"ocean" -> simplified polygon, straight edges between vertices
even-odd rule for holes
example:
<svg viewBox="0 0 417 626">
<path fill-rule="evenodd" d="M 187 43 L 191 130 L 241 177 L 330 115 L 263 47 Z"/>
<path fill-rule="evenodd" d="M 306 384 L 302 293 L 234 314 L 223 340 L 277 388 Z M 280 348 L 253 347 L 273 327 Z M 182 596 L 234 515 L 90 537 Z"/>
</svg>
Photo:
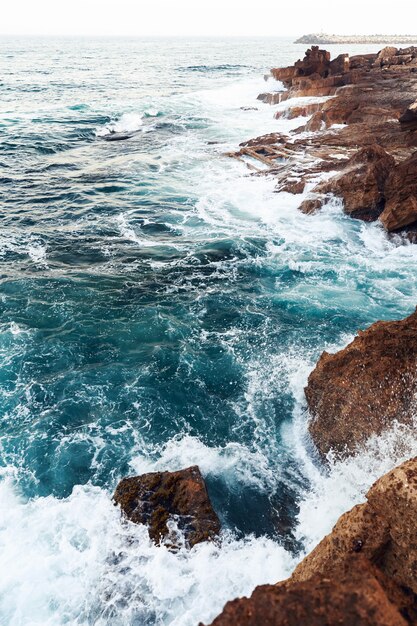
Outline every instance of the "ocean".
<svg viewBox="0 0 417 626">
<path fill-rule="evenodd" d="M 289 132 L 303 121 L 273 118 L 274 111 L 289 104 L 270 106 L 255 99 L 260 92 L 279 89 L 280 85 L 263 79 L 271 67 L 292 64 L 305 50 L 288 39 L 78 39 L 0 38 L 0 507 L 0 624 L 5 626 L 120 625 L 194 626 L 213 619 L 227 600 L 250 593 L 255 585 L 284 579 L 306 552 L 329 531 L 340 514 L 361 500 L 374 479 L 416 451 L 417 445 L 400 427 L 373 442 L 357 458 L 321 465 L 307 436 L 308 415 L 303 393 L 307 377 L 323 350 L 338 350 L 375 320 L 400 318 L 412 312 L 417 302 L 417 247 L 387 236 L 379 225 L 348 219 L 337 200 L 314 216 L 298 212 L 299 197 L 276 192 L 273 177 L 252 175 L 245 165 L 223 155 L 243 141 L 268 132 Z M 110 497 L 123 476 L 159 470 L 176 470 L 194 464 L 200 467 L 223 528 L 221 541 L 175 552 L 151 544 L 145 527 L 124 523 Z M 372 51 L 379 46 L 352 46 L 347 51 Z M 110 142 L 116 132 L 130 138 Z M 332 45 L 333 55 L 347 50 Z"/>
</svg>

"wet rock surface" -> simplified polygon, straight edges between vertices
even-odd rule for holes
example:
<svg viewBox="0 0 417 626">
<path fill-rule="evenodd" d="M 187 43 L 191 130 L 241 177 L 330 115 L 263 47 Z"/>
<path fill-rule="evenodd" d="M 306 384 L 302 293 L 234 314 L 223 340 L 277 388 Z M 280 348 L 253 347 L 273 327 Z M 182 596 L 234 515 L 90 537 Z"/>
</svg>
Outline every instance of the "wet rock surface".
<svg viewBox="0 0 417 626">
<path fill-rule="evenodd" d="M 342 198 L 345 212 L 355 218 L 370 221 L 379 219 L 388 232 L 404 233 L 412 242 L 417 241 L 417 155 L 417 46 L 400 49 L 388 46 L 376 54 L 352 56 L 342 54 L 332 60 L 329 53 L 314 45 L 303 58 L 290 67 L 271 69 L 271 75 L 284 84 L 285 91 L 261 94 L 258 99 L 273 105 L 287 101 L 288 106 L 276 112 L 276 117 L 295 118 L 306 121 L 288 135 L 274 134 L 253 139 L 241 145 L 240 150 L 228 155 L 245 161 L 256 175 L 275 175 L 277 182 L 277 191 L 286 191 L 290 181 L 296 178 L 299 183 L 291 193 L 305 194 L 300 200 L 300 209 L 306 212 L 317 211 L 333 197 Z M 291 99 L 315 96 L 319 101 L 306 103 Z M 259 169 L 255 164 L 257 157 L 263 164 Z M 348 186 L 353 172 L 352 189 Z M 270 152 L 265 154 L 266 144 Z M 320 173 L 322 181 L 317 183 Z"/>
<path fill-rule="evenodd" d="M 401 321 L 378 322 L 359 334 L 347 347 L 335 354 L 324 352 L 309 377 L 305 393 L 312 418 L 309 428 L 313 441 L 323 457 L 332 449 L 341 455 L 352 454 L 372 435 L 381 433 L 396 421 L 408 424 L 412 423 L 416 408 L 417 379 L 416 374 L 417 352 L 417 311 Z"/>
<path fill-rule="evenodd" d="M 316 626 L 403 626 L 415 624 L 415 598 L 409 590 L 404 590 L 387 578 L 364 558 L 360 558 L 353 560 L 347 560 L 335 570 L 330 570 L 324 575 L 316 575 L 305 581 L 294 581 L 290 580 L 274 585 L 266 585 L 257 587 L 251 597 L 239 599 L 227 603 L 222 613 L 213 621 L 211 626 L 299 626 L 303 625 Z"/>
<path fill-rule="evenodd" d="M 220 532 L 220 522 L 212 507 L 204 481 L 197 465 L 186 469 L 174 472 L 156 472 L 122 479 L 116 489 L 114 496 L 115 503 L 119 505 L 125 517 L 135 523 L 148 525 L 149 537 L 158 544 L 169 535 L 169 522 L 173 520 L 184 534 L 189 547 L 201 542 L 211 540 Z"/>
<path fill-rule="evenodd" d="M 298 566 L 290 579 L 281 583 L 257 587 L 250 598 L 242 598 L 227 603 L 222 613 L 212 622 L 212 626 L 297 626 L 304 624 L 323 626 L 400 626 L 417 624 L 417 531 L 415 522 L 417 511 L 417 458 L 413 458 L 385 475 L 372 486 L 367 495 L 367 502 L 355 507 L 340 518 L 333 530 Z"/>
</svg>

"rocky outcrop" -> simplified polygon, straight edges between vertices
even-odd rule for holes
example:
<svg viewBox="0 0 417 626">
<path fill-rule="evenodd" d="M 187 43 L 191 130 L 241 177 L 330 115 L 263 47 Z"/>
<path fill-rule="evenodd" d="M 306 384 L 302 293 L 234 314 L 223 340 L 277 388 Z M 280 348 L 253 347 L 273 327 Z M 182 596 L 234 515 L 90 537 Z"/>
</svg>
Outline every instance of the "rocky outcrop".
<svg viewBox="0 0 417 626">
<path fill-rule="evenodd" d="M 409 106 L 400 117 L 399 120 L 401 125 L 404 130 L 417 130 L 417 100 Z"/>
<path fill-rule="evenodd" d="M 333 530 L 298 566 L 290 579 L 281 583 L 257 587 L 251 597 L 228 602 L 223 611 L 213 622 L 211 626 L 299 626 L 304 623 L 313 626 L 415 626 L 417 622 L 417 530 L 415 522 L 417 514 L 417 457 L 405 463 L 378 480 L 369 490 L 366 503 L 355 507 L 340 518 Z"/>
<path fill-rule="evenodd" d="M 308 429 L 322 457 L 332 450 L 342 455 L 351 454 L 372 435 L 379 434 L 395 422 L 412 423 L 416 409 L 417 378 L 416 374 L 417 356 L 417 311 L 402 321 L 377 322 L 365 331 L 361 331 L 351 344 L 336 354 L 323 353 L 309 377 L 305 393 L 310 411 L 313 417 Z"/>
<path fill-rule="evenodd" d="M 212 540 L 220 531 L 220 525 L 219 520 L 211 504 L 204 481 L 197 465 L 190 468 L 174 472 L 161 472 L 151 473 L 136 477 L 125 478 L 121 480 L 117 487 L 113 499 L 119 505 L 125 517 L 136 524 L 147 524 L 150 538 L 158 544 L 169 535 L 168 522 L 173 519 L 183 533 L 190 547 L 203 541 Z M 169 536 L 170 541 L 175 545 L 175 537 Z"/>
<path fill-rule="evenodd" d="M 345 212 L 353 217 L 362 219 L 366 221 L 373 221 L 381 215 L 385 205 L 385 182 L 395 166 L 395 159 L 378 145 L 372 145 L 361 149 L 348 160 L 341 173 L 315 188 L 315 193 L 323 196 L 330 195 L 340 196 L 343 200 Z"/>
<path fill-rule="evenodd" d="M 254 172 L 257 157 L 263 164 L 259 171 L 273 174 L 277 181 L 277 191 L 284 191 L 290 186 L 299 194 L 309 189 L 310 195 L 300 199 L 299 209 L 306 212 L 316 211 L 334 197 L 342 198 L 344 210 L 352 217 L 369 221 L 380 219 L 387 232 L 402 232 L 412 241 L 417 241 L 416 196 L 413 181 L 417 180 L 417 162 L 413 155 L 417 152 L 417 47 L 402 48 L 386 47 L 377 54 L 351 56 L 343 54 L 332 60 L 329 53 L 314 45 L 303 58 L 290 67 L 271 69 L 271 75 L 282 83 L 287 90 L 259 96 L 264 102 L 277 103 L 305 96 L 318 96 L 315 102 L 300 101 L 285 108 L 281 106 L 275 116 L 279 118 L 311 117 L 288 135 L 276 134 L 275 141 L 269 136 L 267 153 L 263 136 L 250 141 L 250 154 L 245 152 L 249 142 L 241 145 L 241 151 L 228 154 L 246 162 Z M 325 174 L 317 185 L 317 173 Z M 295 187 L 287 182 L 295 179 L 299 182 Z M 405 177 L 407 181 L 406 189 L 400 181 Z"/>
<path fill-rule="evenodd" d="M 410 226 L 417 222 L 417 151 L 408 159 L 407 159 L 391 170 L 390 174 L 387 178 L 384 188 L 384 195 L 386 199 L 386 204 L 383 212 L 380 217 L 382 223 L 386 229 L 391 232 L 400 230 Z"/>
<path fill-rule="evenodd" d="M 393 585 L 365 560 L 357 561 L 353 564 L 348 562 L 339 568 L 337 579 L 332 579 L 329 575 L 323 576 L 319 575 L 303 582 L 286 581 L 277 585 L 266 585 L 257 587 L 251 597 L 235 600 L 227 603 L 222 613 L 213 621 L 211 626 L 299 626 L 303 625 L 314 626 L 404 626 L 415 623 L 402 615 L 402 611 L 412 612 L 409 607 L 409 596 L 401 588 Z"/>
<path fill-rule="evenodd" d="M 369 490 L 366 503 L 355 507 L 341 517 L 331 532 L 300 564 L 293 573 L 292 581 L 305 581 L 318 574 L 325 574 L 332 568 L 337 568 L 348 558 L 360 554 L 381 570 L 387 577 L 417 593 L 417 457 L 404 463 L 379 479 Z"/>
</svg>

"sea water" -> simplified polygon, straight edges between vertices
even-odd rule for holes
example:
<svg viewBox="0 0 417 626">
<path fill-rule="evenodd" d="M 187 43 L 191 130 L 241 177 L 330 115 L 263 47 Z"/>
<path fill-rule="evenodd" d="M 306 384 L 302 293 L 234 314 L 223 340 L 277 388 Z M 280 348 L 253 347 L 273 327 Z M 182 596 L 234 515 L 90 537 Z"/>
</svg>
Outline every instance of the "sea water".
<svg viewBox="0 0 417 626">
<path fill-rule="evenodd" d="M 317 215 L 306 216 L 296 210 L 301 198 L 276 191 L 273 178 L 252 175 L 245 165 L 223 155 L 241 142 L 266 132 L 288 132 L 303 120 L 274 120 L 275 108 L 256 100 L 258 93 L 283 87 L 262 78 L 271 67 L 293 63 L 305 50 L 288 39 L 46 39 L 4 38 L 0 40 L 0 354 L 0 623 L 5 626 L 112 625 L 195 625 L 212 620 L 228 599 L 250 593 L 255 585 L 285 578 L 306 551 L 324 536 L 340 514 L 362 499 L 373 479 L 416 451 L 415 436 L 398 427 L 374 441 L 357 458 L 321 465 L 307 436 L 308 415 L 302 390 L 322 350 L 337 350 L 375 320 L 400 318 L 412 312 L 417 302 L 417 247 L 386 235 L 380 225 L 351 220 L 335 200 Z M 198 463 L 223 526 L 220 541 L 173 553 L 150 542 L 145 528 L 122 521 L 110 498 L 121 477 L 156 470 L 176 470 Z M 111 142 L 117 133 L 131 138 Z"/>
</svg>

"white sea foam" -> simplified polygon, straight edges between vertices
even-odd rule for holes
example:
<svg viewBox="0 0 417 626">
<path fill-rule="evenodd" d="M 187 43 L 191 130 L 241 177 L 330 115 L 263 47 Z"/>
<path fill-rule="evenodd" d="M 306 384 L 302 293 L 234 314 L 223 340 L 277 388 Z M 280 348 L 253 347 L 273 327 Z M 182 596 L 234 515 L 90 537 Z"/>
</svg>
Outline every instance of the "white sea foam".
<svg viewBox="0 0 417 626">
<path fill-rule="evenodd" d="M 293 566 L 292 559 L 283 548 L 267 538 L 237 540 L 225 533 L 220 544 L 202 544 L 189 551 L 184 549 L 174 554 L 164 547 L 157 547 L 150 542 L 145 527 L 121 522 L 119 512 L 111 503 L 109 494 L 95 487 L 76 487 L 69 498 L 61 500 L 52 497 L 40 498 L 26 503 L 19 498 L 10 478 L 0 485 L 0 499 L 2 514 L 0 521 L 0 539 L 3 574 L 0 583 L 0 605 L 3 622 L 9 626 L 58 626 L 62 624 L 95 625 L 157 624 L 176 626 L 193 626 L 201 620 L 208 622 L 217 614 L 228 599 L 250 593 L 256 584 L 276 581 L 286 576 Z"/>
<path fill-rule="evenodd" d="M 122 114 L 120 118 L 110 122 L 104 126 L 96 129 L 96 136 L 101 137 L 114 133 L 129 133 L 138 131 L 142 127 L 143 121 L 143 114 L 134 112 L 127 112 Z"/>
</svg>

